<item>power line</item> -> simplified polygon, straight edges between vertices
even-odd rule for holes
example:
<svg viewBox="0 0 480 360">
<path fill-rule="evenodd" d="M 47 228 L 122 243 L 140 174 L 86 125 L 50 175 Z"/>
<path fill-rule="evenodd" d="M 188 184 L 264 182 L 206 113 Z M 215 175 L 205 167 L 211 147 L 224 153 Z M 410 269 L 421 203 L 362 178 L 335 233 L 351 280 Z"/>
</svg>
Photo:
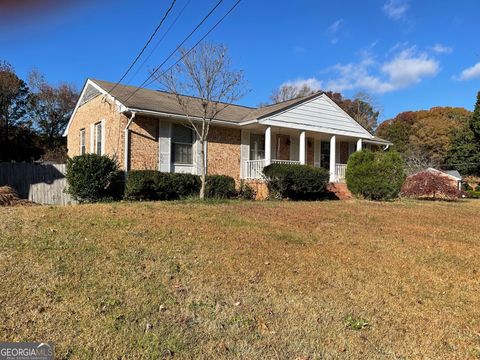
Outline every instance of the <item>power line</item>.
<svg viewBox="0 0 480 360">
<path fill-rule="evenodd" d="M 136 71 L 129 79 L 126 83 L 130 83 L 138 74 L 148 60 L 153 54 L 156 50 L 160 44 L 168 34 L 173 27 L 181 16 L 187 7 L 191 2 L 191 0 L 188 0 L 178 14 L 174 20 L 168 28 L 163 35 L 157 42 L 150 53 L 149 54 L 143 61 Z"/>
<path fill-rule="evenodd" d="M 221 19 L 203 36 L 199 41 L 184 54 L 173 64 L 167 69 L 160 74 L 157 78 L 163 75 L 169 71 L 182 60 L 200 44 L 217 26 L 231 13 L 242 0 L 238 0 Z M 147 86 L 153 83 L 156 79 L 152 79 L 147 85 Z M 154 71 L 151 75 L 150 77 L 153 77 L 156 71 Z"/>
<path fill-rule="evenodd" d="M 154 73 L 158 71 L 184 44 L 200 27 L 213 13 L 223 1 L 224 0 L 219 0 L 217 3 L 210 11 L 200 22 L 189 34 L 169 55 L 162 63 L 153 70 L 152 74 L 149 75 L 146 80 L 129 95 L 124 101 L 127 101 L 133 96 L 142 88 L 146 85 L 148 81 L 152 78 Z"/>
<path fill-rule="evenodd" d="M 177 0 L 172 0 L 172 1 L 169 7 L 165 13 L 161 20 L 140 52 L 124 74 L 122 76 L 118 82 L 110 89 L 110 92 L 114 90 L 126 76 L 131 70 L 142 55 L 155 36 L 173 8 Z"/>
</svg>

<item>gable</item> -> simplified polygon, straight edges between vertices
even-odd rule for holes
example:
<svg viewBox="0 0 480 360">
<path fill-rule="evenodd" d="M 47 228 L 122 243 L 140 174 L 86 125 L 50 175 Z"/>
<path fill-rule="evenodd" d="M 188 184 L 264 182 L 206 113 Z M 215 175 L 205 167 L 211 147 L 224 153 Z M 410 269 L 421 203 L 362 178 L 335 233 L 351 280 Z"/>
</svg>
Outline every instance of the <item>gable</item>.
<svg viewBox="0 0 480 360">
<path fill-rule="evenodd" d="M 373 136 L 346 113 L 326 95 L 322 95 L 277 114 L 273 115 L 261 120 L 260 123 L 273 126 L 280 126 L 327 133 L 371 139 Z"/>
</svg>

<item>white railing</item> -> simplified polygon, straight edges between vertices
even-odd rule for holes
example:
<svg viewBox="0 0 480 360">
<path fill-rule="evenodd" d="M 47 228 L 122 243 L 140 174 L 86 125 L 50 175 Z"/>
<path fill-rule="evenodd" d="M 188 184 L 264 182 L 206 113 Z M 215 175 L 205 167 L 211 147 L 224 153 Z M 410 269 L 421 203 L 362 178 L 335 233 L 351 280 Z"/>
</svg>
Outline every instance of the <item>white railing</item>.
<svg viewBox="0 0 480 360">
<path fill-rule="evenodd" d="M 262 178 L 262 173 L 263 169 L 265 166 L 265 160 L 263 159 L 261 160 L 251 160 L 245 161 L 244 174 L 244 178 L 249 179 L 258 179 Z"/>
<path fill-rule="evenodd" d="M 276 159 L 272 159 L 272 163 L 279 164 L 300 164 L 300 161 L 288 160 L 282 160 Z"/>
<path fill-rule="evenodd" d="M 347 165 L 348 164 L 341 164 L 337 163 L 335 167 L 336 181 L 339 182 L 344 182 L 345 180 L 345 176 Z"/>
</svg>

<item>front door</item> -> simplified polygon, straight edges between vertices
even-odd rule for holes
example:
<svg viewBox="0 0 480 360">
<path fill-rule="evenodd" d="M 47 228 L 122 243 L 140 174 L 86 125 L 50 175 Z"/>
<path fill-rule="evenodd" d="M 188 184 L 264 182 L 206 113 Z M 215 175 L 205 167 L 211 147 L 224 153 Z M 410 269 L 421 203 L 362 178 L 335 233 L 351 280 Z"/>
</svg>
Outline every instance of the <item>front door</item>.
<svg viewBox="0 0 480 360">
<path fill-rule="evenodd" d="M 326 169 L 329 170 L 330 164 L 330 142 L 328 141 L 321 141 L 320 161 L 321 168 L 322 167 Z"/>
<path fill-rule="evenodd" d="M 343 164 L 347 164 L 349 156 L 349 143 L 347 142 L 340 142 L 340 163 Z"/>
</svg>

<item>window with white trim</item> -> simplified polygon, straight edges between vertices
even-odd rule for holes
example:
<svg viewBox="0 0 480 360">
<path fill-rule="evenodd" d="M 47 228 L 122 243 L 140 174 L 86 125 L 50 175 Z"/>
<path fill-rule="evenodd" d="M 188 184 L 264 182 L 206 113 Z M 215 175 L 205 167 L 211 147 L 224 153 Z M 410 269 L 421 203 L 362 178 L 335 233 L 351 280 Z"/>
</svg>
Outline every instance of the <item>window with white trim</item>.
<svg viewBox="0 0 480 360">
<path fill-rule="evenodd" d="M 98 122 L 100 123 L 96 123 L 94 127 L 95 139 L 95 153 L 99 155 L 102 155 L 103 151 L 102 152 L 104 144 L 102 142 L 102 133 L 103 131 L 102 122 Z"/>
<path fill-rule="evenodd" d="M 80 155 L 84 155 L 86 152 L 86 133 L 85 128 L 81 129 L 80 130 L 79 138 L 80 140 Z"/>
<path fill-rule="evenodd" d="M 193 165 L 193 154 L 194 134 L 193 129 L 184 125 L 176 124 L 172 124 L 171 133 L 171 160 L 173 164 L 189 165 Z"/>
</svg>

